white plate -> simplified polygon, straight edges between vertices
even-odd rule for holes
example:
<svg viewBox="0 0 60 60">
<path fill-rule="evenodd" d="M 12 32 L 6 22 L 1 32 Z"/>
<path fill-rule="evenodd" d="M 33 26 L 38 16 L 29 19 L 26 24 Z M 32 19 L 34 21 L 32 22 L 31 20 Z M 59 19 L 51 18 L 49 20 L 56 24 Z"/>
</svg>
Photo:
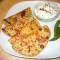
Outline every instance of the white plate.
<svg viewBox="0 0 60 60">
<path fill-rule="evenodd" d="M 55 41 L 51 41 L 53 42 L 49 41 L 46 47 L 41 53 L 34 57 L 28 57 L 15 52 L 12 48 L 11 44 L 8 42 L 8 40 L 10 37 L 6 35 L 1 31 L 0 35 L 1 45 L 4 50 L 8 53 L 15 56 L 27 58 L 33 58 L 42 59 L 46 59 L 53 58 L 60 57 L 60 39 L 59 39 Z M 35 4 L 36 3 L 40 1 L 24 1 L 19 3 L 18 3 L 13 6 L 12 5 L 12 9 L 11 7 L 10 9 L 5 17 L 6 18 L 24 9 L 28 7 L 30 7 L 32 10 L 33 12 L 33 8 Z M 56 21 L 60 19 L 60 16 L 58 16 L 54 21 L 50 22 L 43 22 L 39 21 L 42 26 L 45 25 L 46 25 L 50 28 L 51 32 L 51 37 L 50 37 L 51 39 L 54 35 L 54 26 L 56 22 Z M 60 6 L 60 4 L 57 3 L 58 6 Z M 4 25 L 1 26 L 4 27 Z"/>
</svg>

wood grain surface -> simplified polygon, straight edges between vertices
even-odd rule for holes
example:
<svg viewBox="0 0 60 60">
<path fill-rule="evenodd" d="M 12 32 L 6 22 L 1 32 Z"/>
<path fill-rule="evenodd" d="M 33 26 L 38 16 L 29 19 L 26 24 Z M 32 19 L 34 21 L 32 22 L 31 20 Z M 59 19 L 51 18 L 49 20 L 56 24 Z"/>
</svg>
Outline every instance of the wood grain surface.
<svg viewBox="0 0 60 60">
<path fill-rule="evenodd" d="M 0 0 L 0 29 L 2 25 L 2 22 L 7 12 L 8 12 L 9 8 L 11 8 L 15 4 L 22 1 L 33 1 L 33 0 Z M 37 60 L 37 59 L 24 59 L 24 58 L 18 58 L 18 57 L 14 57 L 14 56 L 12 56 L 7 53 L 2 48 L 0 44 L 0 60 Z M 56 58 L 56 59 L 47 59 L 47 60 L 60 60 L 60 58 Z M 60 3 L 60 0 L 51 0 L 51 1 L 54 1 Z M 43 59 L 46 60 L 46 59 Z M 34 0 L 35 1 L 35 0 Z M 1 41 L 1 40 L 0 41 Z M 40 59 L 41 60 L 41 59 Z"/>
</svg>

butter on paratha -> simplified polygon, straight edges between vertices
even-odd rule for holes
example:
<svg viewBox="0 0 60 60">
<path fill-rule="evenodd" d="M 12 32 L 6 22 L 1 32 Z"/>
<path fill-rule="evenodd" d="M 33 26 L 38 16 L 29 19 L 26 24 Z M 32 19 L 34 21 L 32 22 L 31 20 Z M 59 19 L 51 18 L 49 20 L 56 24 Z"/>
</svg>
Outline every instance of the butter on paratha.
<svg viewBox="0 0 60 60">
<path fill-rule="evenodd" d="M 25 25 L 25 27 L 20 30 L 22 31 L 20 31 L 9 39 L 9 42 L 12 44 L 17 40 L 24 38 L 25 36 L 31 33 L 32 33 L 38 29 L 42 28 L 41 27 L 38 21 L 36 19 L 34 20 L 33 20 Z"/>
<path fill-rule="evenodd" d="M 36 30 L 35 32 L 28 35 L 23 39 L 18 40 L 13 43 L 15 44 L 12 44 L 13 49 L 19 53 L 20 53 L 27 56 L 32 56 L 30 57 L 38 55 L 46 46 L 48 42 L 48 40 L 50 36 L 50 31 L 48 27 L 46 26 L 42 27 L 42 28 L 41 32 L 40 30 Z"/>
<path fill-rule="evenodd" d="M 34 19 L 34 17 L 30 8 L 31 7 L 29 7 L 25 9 L 20 12 L 17 13 L 3 20 L 4 23 L 7 27 L 7 25 L 11 25 L 12 24 L 18 20 L 21 21 L 22 19 L 26 21 L 28 21 L 26 20 L 30 21 Z"/>
</svg>

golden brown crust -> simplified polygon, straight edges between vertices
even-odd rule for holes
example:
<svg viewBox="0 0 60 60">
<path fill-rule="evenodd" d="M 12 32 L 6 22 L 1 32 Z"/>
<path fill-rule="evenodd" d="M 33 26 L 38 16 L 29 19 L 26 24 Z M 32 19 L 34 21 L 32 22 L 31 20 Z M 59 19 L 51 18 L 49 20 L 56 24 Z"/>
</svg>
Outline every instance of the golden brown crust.
<svg viewBox="0 0 60 60">
<path fill-rule="evenodd" d="M 16 41 L 15 40 L 14 44 L 12 44 L 13 49 L 19 53 L 20 53 L 27 56 L 31 56 L 31 57 L 35 56 L 41 52 L 46 46 L 48 42 L 48 40 L 50 36 L 49 34 L 50 32 L 47 33 L 47 31 L 46 33 L 48 35 L 44 36 L 43 35 L 45 34 L 45 31 L 44 33 L 43 31 L 44 34 L 42 34 L 42 36 L 41 35 L 39 34 L 43 32 L 40 31 L 41 30 L 36 30 L 35 32 L 28 35 L 24 38 Z M 48 39 L 45 38 L 48 36 Z M 37 39 L 38 38 L 40 39 Z"/>
<path fill-rule="evenodd" d="M 2 30 L 6 35 L 11 36 L 12 36 L 22 29 L 25 25 L 26 23 L 23 21 L 18 21 L 14 23 L 3 28 L 2 29 Z"/>
<path fill-rule="evenodd" d="M 23 54 L 24 55 L 33 57 L 34 56 L 38 55 L 46 46 L 48 42 L 48 40 L 50 36 L 51 33 L 48 27 L 47 25 L 46 27 L 46 25 L 42 27 L 40 25 L 39 27 L 38 21 L 36 24 L 36 20 L 34 20 L 32 21 L 25 26 L 20 32 L 12 37 L 11 36 L 11 40 L 10 38 L 9 41 L 12 45 L 13 49 L 19 53 Z"/>
<path fill-rule="evenodd" d="M 33 20 L 34 20 L 34 18 L 32 14 L 32 12 L 29 6 L 28 8 L 27 8 L 24 10 L 12 16 L 11 16 L 6 19 L 5 18 L 3 22 L 7 24 L 5 24 L 6 27 L 2 28 L 2 30 L 6 35 L 11 36 L 15 35 L 18 31 L 19 31 L 29 22 Z M 7 26 L 7 25 L 8 25 L 9 26 Z"/>
<path fill-rule="evenodd" d="M 19 40 L 17 39 L 23 38 L 27 35 L 31 33 L 32 33 L 38 29 L 42 28 L 41 27 L 39 23 L 39 22 L 35 19 L 25 25 L 25 27 L 21 29 L 22 30 L 17 33 L 18 34 L 13 35 L 9 41 L 10 41 L 10 43 L 14 41 L 15 40 Z"/>
<path fill-rule="evenodd" d="M 26 21 L 27 20 L 31 21 L 32 20 L 34 19 L 34 15 L 33 17 L 32 12 L 29 6 L 28 8 L 24 9 L 24 10 L 13 15 L 5 19 L 4 19 L 3 23 L 4 21 L 5 26 L 13 24 L 14 22 L 18 20 L 21 21 L 22 19 Z"/>
</svg>

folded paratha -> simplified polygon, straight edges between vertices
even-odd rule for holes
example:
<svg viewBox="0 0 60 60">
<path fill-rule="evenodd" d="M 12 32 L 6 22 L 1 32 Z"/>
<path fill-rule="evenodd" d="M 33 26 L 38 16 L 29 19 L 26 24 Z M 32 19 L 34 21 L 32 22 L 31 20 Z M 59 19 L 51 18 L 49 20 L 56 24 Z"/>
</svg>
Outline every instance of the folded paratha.
<svg viewBox="0 0 60 60">
<path fill-rule="evenodd" d="M 20 53 L 27 56 L 36 56 L 38 54 L 44 49 L 48 42 L 48 40 L 50 36 L 50 31 L 48 27 L 46 26 L 42 27 L 42 29 L 38 30 L 36 30 L 36 31 L 32 33 L 27 35 L 25 38 L 21 39 L 18 40 L 13 43 L 15 44 L 12 44 L 13 49 L 19 53 Z"/>
<path fill-rule="evenodd" d="M 11 37 L 9 40 L 9 41 L 12 45 L 15 41 L 23 38 L 29 34 L 34 32 L 35 31 L 39 29 L 41 29 L 41 27 L 38 21 L 36 20 L 32 20 L 32 21 L 26 24 L 24 28 L 20 29 L 22 30 L 20 31 Z"/>
<path fill-rule="evenodd" d="M 32 26 L 33 25 L 35 27 L 36 25 L 36 30 L 37 28 L 36 24 L 37 26 L 39 24 L 40 27 L 40 25 L 37 20 L 35 19 L 31 21 L 31 22 L 23 20 L 24 21 L 18 21 L 14 23 L 3 28 L 2 29 L 3 32 L 9 36 L 13 36 L 14 35 L 18 32 L 23 28 L 24 29 L 26 33 L 27 27 L 26 30 L 22 27 L 24 27 L 27 23 L 27 26 Z M 29 23 L 28 24 L 28 22 L 29 22 Z M 23 30 L 23 32 L 24 32 L 24 31 Z M 31 24 L 31 23 L 32 23 L 32 24 Z"/>
<path fill-rule="evenodd" d="M 31 7 L 29 7 L 25 9 L 20 12 L 17 13 L 3 20 L 4 23 L 7 27 L 7 25 L 11 25 L 12 24 L 18 20 L 21 21 L 22 19 L 26 21 L 29 20 L 30 21 L 34 19 L 34 17 L 30 8 Z"/>
</svg>

